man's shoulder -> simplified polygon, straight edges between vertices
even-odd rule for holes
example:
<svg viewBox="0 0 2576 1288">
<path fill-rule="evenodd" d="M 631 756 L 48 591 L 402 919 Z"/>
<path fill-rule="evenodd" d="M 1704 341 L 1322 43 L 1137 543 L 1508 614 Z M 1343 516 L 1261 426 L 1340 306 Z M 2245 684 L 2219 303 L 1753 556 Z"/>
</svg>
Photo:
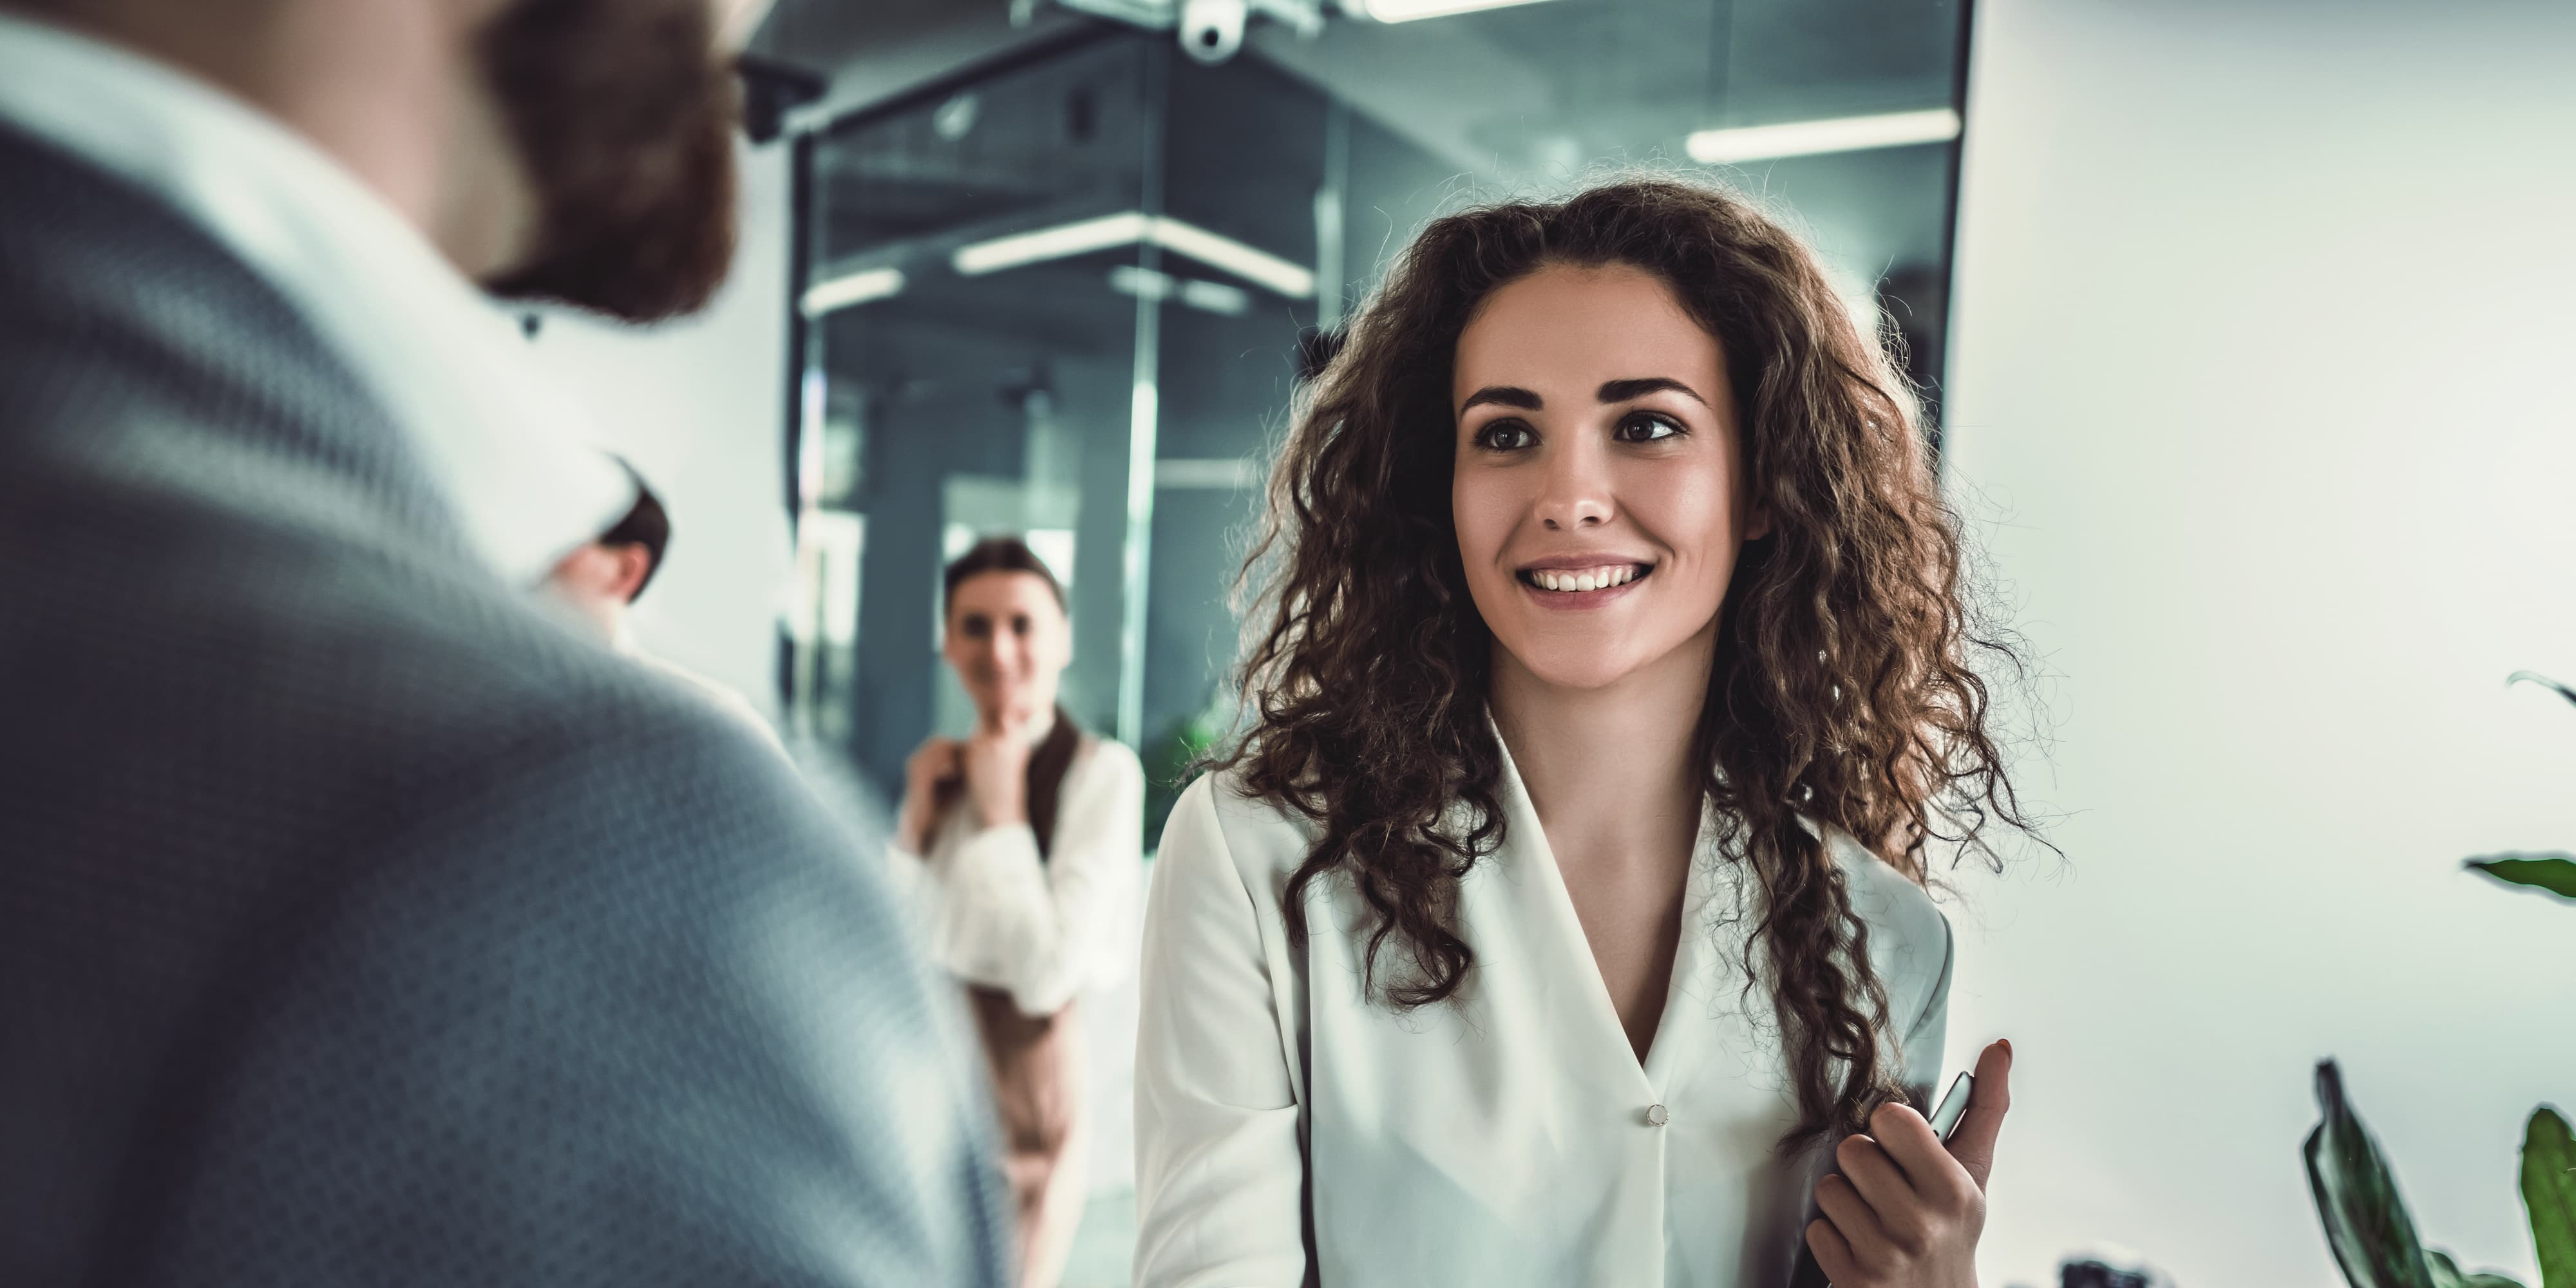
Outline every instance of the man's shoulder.
<svg viewBox="0 0 2576 1288">
<path fill-rule="evenodd" d="M 649 652 L 632 652 L 621 655 L 652 673 L 663 677 L 679 690 L 703 700 L 704 704 L 722 713 L 735 725 L 754 734 L 765 745 L 783 753 L 784 745 L 773 726 L 745 694 L 733 687 L 690 668 Z"/>
<path fill-rule="evenodd" d="M 558 849 L 584 849 L 608 838 L 609 859 L 720 844 L 757 857 L 778 852 L 783 835 L 801 830 L 817 841 L 824 823 L 763 721 L 738 697 L 729 705 L 599 646 L 505 587 L 468 574 L 404 579 L 349 578 L 348 598 L 322 606 L 326 617 L 346 620 L 346 633 L 314 640 L 312 651 L 349 658 L 314 700 L 342 711 L 354 731 L 373 731 L 356 757 L 410 783 L 400 826 L 425 825 L 437 812 L 504 811 L 533 832 L 556 833 Z M 250 719 L 279 718 L 268 734 L 282 742 L 298 736 L 290 700 Z M 271 621 L 298 611 L 292 596 L 242 604 L 243 611 Z M 287 691 L 304 686 L 280 677 Z"/>
<path fill-rule="evenodd" d="M 399 517 L 369 481 L 178 428 L 109 427 L 135 454 L 115 465 L 85 454 L 0 453 L 27 468 L 5 491 L 10 519 L 0 526 L 0 592 L 12 609 L 0 626 L 0 690 L 23 719 L 0 739 L 0 758 L 47 757 L 65 790 L 38 811 L 65 833 L 110 810 L 152 829 L 181 828 L 191 808 L 210 809 L 265 846 L 262 865 L 343 853 L 422 822 L 459 797 L 503 801 L 577 768 L 593 782 L 632 779 L 628 808 L 706 792 L 690 785 L 713 780 L 753 784 L 787 774 L 774 753 L 716 711 L 555 622 L 465 554 L 451 531 Z M 601 808 L 596 792 L 570 792 L 548 803 L 551 815 Z M 120 765 L 157 764 L 149 781 L 121 781 Z"/>
</svg>

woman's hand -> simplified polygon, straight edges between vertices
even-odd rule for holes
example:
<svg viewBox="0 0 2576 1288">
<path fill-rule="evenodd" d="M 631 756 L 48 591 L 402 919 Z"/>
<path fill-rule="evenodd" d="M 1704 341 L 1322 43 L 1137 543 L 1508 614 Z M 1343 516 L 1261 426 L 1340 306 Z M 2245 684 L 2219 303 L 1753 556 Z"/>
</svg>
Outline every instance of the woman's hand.
<svg viewBox="0 0 2576 1288">
<path fill-rule="evenodd" d="M 987 718 L 965 744 L 961 755 L 965 780 L 984 828 L 1026 823 L 1026 770 L 1032 750 L 1027 737 L 1029 722 Z"/>
<path fill-rule="evenodd" d="M 926 854 L 930 830 L 936 823 L 946 795 L 962 781 L 961 743 L 952 739 L 934 736 L 919 746 L 907 762 L 905 796 L 898 817 L 898 846 L 915 855 Z"/>
<path fill-rule="evenodd" d="M 1896 1103 L 1881 1107 L 1870 1119 L 1871 1134 L 1848 1137 L 1836 1150 L 1838 1172 L 1819 1182 L 1815 1197 L 1824 1217 L 1808 1225 L 1806 1239 L 1833 1288 L 1976 1288 L 1974 1252 L 1985 1220 L 1985 1195 L 1996 1139 L 2009 1106 L 2010 1044 L 1999 1040 L 1980 1054 L 1969 1108 L 1946 1148 L 1919 1113 Z"/>
</svg>

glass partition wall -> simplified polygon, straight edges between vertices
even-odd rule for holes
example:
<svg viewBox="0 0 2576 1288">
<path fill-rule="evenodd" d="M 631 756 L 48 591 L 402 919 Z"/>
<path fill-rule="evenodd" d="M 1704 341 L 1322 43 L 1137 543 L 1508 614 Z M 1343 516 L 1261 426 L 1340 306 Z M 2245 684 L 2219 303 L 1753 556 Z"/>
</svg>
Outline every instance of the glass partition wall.
<svg viewBox="0 0 2576 1288">
<path fill-rule="evenodd" d="M 1825 250 L 1857 315 L 1904 342 L 1909 369 L 1938 400 L 1966 19 L 1958 4 L 1908 0 L 1553 0 L 1406 25 L 1335 21 L 1318 37 L 1260 29 L 1231 62 L 1205 67 L 1160 34 L 1107 24 L 835 121 L 800 145 L 800 386 L 790 435 L 801 583 L 784 664 L 789 713 L 798 728 L 842 745 L 882 789 L 899 789 L 904 758 L 930 732 L 963 733 L 972 712 L 937 655 L 940 566 L 982 534 L 1022 533 L 1067 585 L 1076 638 L 1063 700 L 1079 721 L 1138 748 L 1157 784 L 1147 830 L 1158 834 L 1173 774 L 1231 713 L 1223 692 L 1237 640 L 1228 591 L 1258 506 L 1267 448 L 1285 421 L 1302 337 L 1335 324 L 1422 220 L 1463 199 L 1559 191 L 1613 166 L 1715 173 L 1785 209 Z"/>
</svg>

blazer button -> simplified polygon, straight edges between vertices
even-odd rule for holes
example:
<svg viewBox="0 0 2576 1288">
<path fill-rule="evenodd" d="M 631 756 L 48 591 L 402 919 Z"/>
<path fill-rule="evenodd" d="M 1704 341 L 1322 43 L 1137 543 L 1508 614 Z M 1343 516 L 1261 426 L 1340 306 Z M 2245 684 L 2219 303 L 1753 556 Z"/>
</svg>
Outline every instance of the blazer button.
<svg viewBox="0 0 2576 1288">
<path fill-rule="evenodd" d="M 1665 1125 L 1669 1120 L 1669 1113 L 1664 1105 L 1658 1103 L 1648 1106 L 1645 1112 L 1645 1119 L 1648 1124 L 1657 1127 Z"/>
</svg>

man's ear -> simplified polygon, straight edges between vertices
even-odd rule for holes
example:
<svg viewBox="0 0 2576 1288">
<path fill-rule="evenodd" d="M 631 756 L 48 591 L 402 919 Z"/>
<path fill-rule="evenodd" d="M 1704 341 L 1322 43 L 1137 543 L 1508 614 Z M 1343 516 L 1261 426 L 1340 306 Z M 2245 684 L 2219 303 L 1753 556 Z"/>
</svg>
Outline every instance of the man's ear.
<svg viewBox="0 0 2576 1288">
<path fill-rule="evenodd" d="M 653 570 L 654 563 L 652 554 L 642 543 L 607 547 L 616 559 L 616 574 L 607 589 L 614 597 L 623 602 L 631 602 L 640 592 Z"/>
</svg>

